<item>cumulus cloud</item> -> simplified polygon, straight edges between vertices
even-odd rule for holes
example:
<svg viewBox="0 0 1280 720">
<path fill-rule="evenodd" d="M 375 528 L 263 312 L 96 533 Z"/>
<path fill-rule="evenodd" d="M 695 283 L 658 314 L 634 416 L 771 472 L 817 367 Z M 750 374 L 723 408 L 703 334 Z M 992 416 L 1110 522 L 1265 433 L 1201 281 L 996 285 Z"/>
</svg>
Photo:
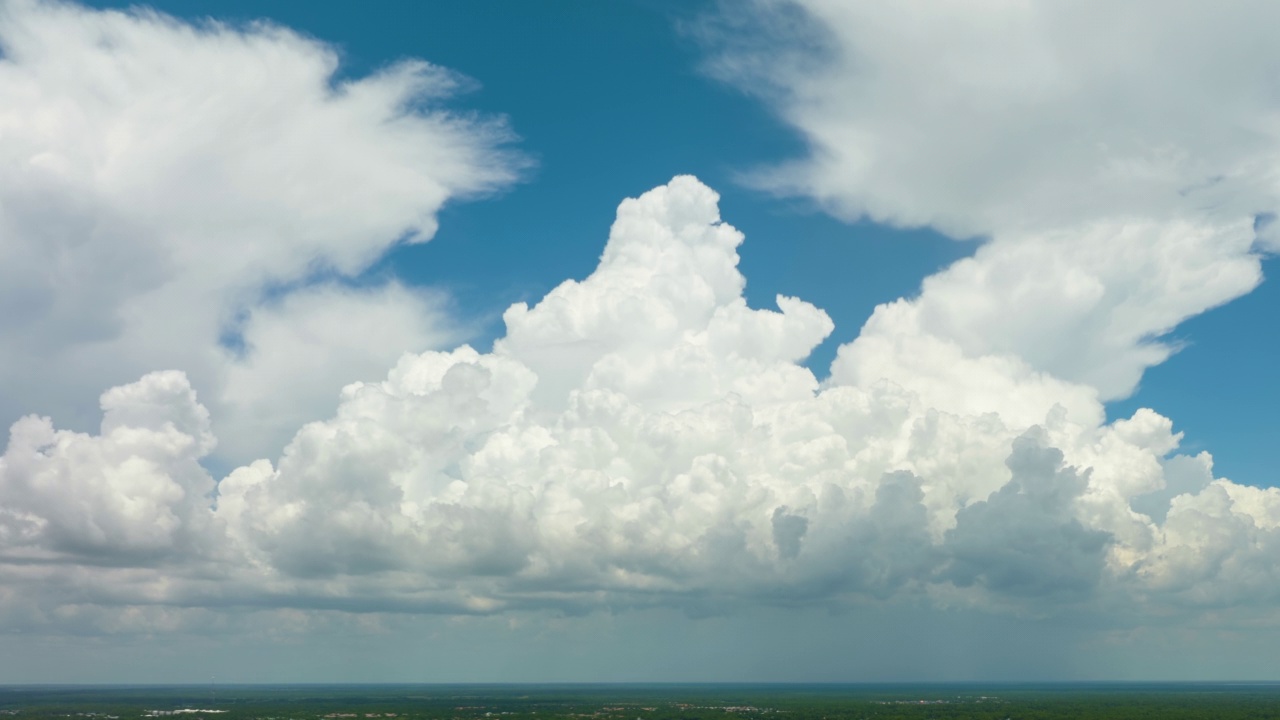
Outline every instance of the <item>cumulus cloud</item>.
<svg viewBox="0 0 1280 720">
<path fill-rule="evenodd" d="M 183 374 L 171 371 L 150 374 L 135 383 L 109 390 L 100 397 L 103 416 L 99 435 L 56 430 L 49 419 L 29 415 L 12 426 L 7 449 L 0 462 L 0 534 L 6 559 L 49 559 L 65 556 L 108 564 L 153 562 L 177 553 L 201 554 L 209 548 L 208 538 L 202 535 L 213 520 L 207 511 L 215 483 L 197 462 L 215 446 L 207 411 L 199 402 Z"/>
<path fill-rule="evenodd" d="M 460 80 L 447 70 L 419 61 L 403 61 L 368 77 L 337 80 L 337 53 L 320 42 L 264 22 L 237 28 L 212 22 L 195 26 L 149 11 L 96 11 L 57 1 L 13 0 L 0 6 L 0 218 L 0 413 L 6 423 L 32 410 L 56 414 L 81 427 L 90 427 L 92 402 L 101 388 L 129 381 L 155 368 L 181 367 L 227 424 L 252 430 L 223 432 L 225 460 L 276 451 L 304 419 L 331 412 L 336 391 L 355 377 L 378 377 L 403 351 L 429 349 L 457 336 L 435 297 L 393 285 L 352 290 L 349 283 L 396 243 L 427 241 L 436 229 L 435 214 L 445 202 L 486 192 L 512 181 L 522 162 L 503 147 L 510 134 L 499 120 L 476 119 L 444 108 Z M 398 341 L 316 329 L 320 317 L 360 320 L 351 327 L 385 327 Z M 321 354 L 330 361 L 308 381 L 279 386 L 280 368 Z M 279 414 L 261 414 L 261 389 L 270 383 Z"/>
<path fill-rule="evenodd" d="M 377 378 L 385 373 L 389 358 L 396 358 L 408 349 L 446 345 L 461 333 L 447 311 L 447 299 L 438 294 L 392 281 L 370 288 L 354 288 L 328 283 L 299 289 L 251 308 L 239 322 L 239 347 L 224 349 L 214 401 L 220 411 L 215 429 L 221 443 L 234 446 L 233 458 L 284 433 L 277 448 L 298 428 L 315 417 L 315 405 L 331 405 L 339 389 L 356 377 Z"/>
<path fill-rule="evenodd" d="M 1214 479 L 1211 457 L 1175 455 L 1178 439 L 1169 421 L 1148 410 L 1106 426 L 1101 402 L 1130 395 L 1147 368 L 1166 360 L 1178 345 L 1163 338 L 1181 321 L 1248 292 L 1261 281 L 1259 254 L 1273 250 L 1277 193 L 1273 170 L 1280 158 L 1272 81 L 1279 58 L 1264 29 L 1276 8 L 1240 1 L 1212 9 L 1141 2 L 1121 9 L 1101 3 L 896 5 L 798 0 L 754 3 L 750 13 L 727 10 L 699 27 L 712 50 L 707 68 L 715 75 L 760 96 L 807 140 L 807 156 L 752 174 L 751 182 L 781 194 L 807 196 L 838 217 L 933 228 L 982 242 L 976 253 L 924 281 L 919 296 L 880 305 L 855 339 L 840 348 L 828 384 L 864 387 L 886 379 L 915 395 L 925 406 L 962 416 L 990 416 L 1017 433 L 1039 425 L 1049 452 L 1062 451 L 1066 465 L 1053 476 L 1088 485 L 1057 520 L 1044 516 L 1010 455 L 1010 482 L 981 502 L 964 501 L 945 537 L 967 548 L 1008 553 L 993 574 L 954 556 L 944 572 L 954 582 L 1044 589 L 1034 574 L 1018 575 L 1017 554 L 1026 549 L 1062 583 L 1097 585 L 1099 552 L 1108 555 L 1111 573 L 1122 569 L 1188 603 L 1267 596 L 1271 565 L 1256 553 L 1268 545 L 1275 492 Z M 1056 550 L 1010 525 L 1008 538 L 980 522 L 979 538 L 966 539 L 966 522 L 1008 502 L 1006 518 L 1023 517 L 1042 531 L 1059 527 Z"/>
<path fill-rule="evenodd" d="M 509 331 L 488 354 L 468 348 L 404 355 L 383 381 L 348 384 L 333 417 L 304 425 L 278 459 L 239 466 L 214 486 L 196 461 L 212 447 L 209 417 L 180 373 L 157 373 L 103 395 L 105 418 L 98 436 L 54 430 L 46 418 L 20 420 L 0 465 L 5 553 L 29 560 L 18 589 L 46 588 L 69 562 L 80 574 L 115 573 L 111 583 L 60 582 L 75 605 L 222 606 L 472 614 L 553 608 L 569 612 L 603 608 L 677 607 L 696 615 L 743 606 L 915 601 L 1037 615 L 1139 604 L 1166 613 L 1194 613 L 1207 606 L 1258 603 L 1278 592 L 1266 554 L 1280 535 L 1280 495 L 1214 478 L 1208 458 L 1177 455 L 1178 438 L 1168 420 L 1147 409 L 1116 423 L 1079 422 L 1059 406 L 1029 425 L 990 411 L 940 411 L 927 397 L 888 380 L 823 386 L 800 362 L 833 328 L 825 313 L 799 299 L 779 297 L 776 311 L 746 307 L 736 251 L 744 237 L 719 218 L 716 193 L 689 176 L 622 203 L 598 268 L 583 281 L 566 281 L 533 306 L 518 304 L 507 312 Z M 71 492 L 86 498 L 82 504 L 57 501 Z"/>
</svg>

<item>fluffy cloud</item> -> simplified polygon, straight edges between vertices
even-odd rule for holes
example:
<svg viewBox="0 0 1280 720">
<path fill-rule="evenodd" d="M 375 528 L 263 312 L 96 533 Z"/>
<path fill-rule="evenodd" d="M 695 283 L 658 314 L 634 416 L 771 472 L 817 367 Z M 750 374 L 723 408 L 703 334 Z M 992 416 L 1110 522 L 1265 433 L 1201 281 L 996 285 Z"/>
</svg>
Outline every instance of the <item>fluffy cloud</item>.
<svg viewBox="0 0 1280 720">
<path fill-rule="evenodd" d="M 1046 517 L 1018 473 L 986 501 L 962 506 L 946 537 L 967 548 L 1009 553 L 993 572 L 954 557 L 945 576 L 962 584 L 1039 587 L 1036 576 L 1016 573 L 1022 549 L 1038 556 L 1022 567 L 1054 570 L 1059 581 L 1087 586 L 1107 577 L 1088 556 L 1106 552 L 1114 581 L 1147 583 L 1155 598 L 1193 604 L 1272 596 L 1270 563 L 1259 553 L 1270 544 L 1275 492 L 1213 479 L 1211 457 L 1170 455 L 1178 445 L 1170 423 L 1149 410 L 1106 427 L 1100 402 L 1130 395 L 1147 367 L 1163 362 L 1178 347 L 1161 339 L 1183 320 L 1249 292 L 1261 279 L 1259 253 L 1275 247 L 1273 219 L 1280 201 L 1273 173 L 1280 156 L 1271 79 L 1280 60 L 1264 29 L 1276 8 L 1242 1 L 1213 9 L 1142 2 L 1120 9 L 1100 3 L 897 5 L 800 0 L 756 3 L 750 13 L 725 12 L 701 27 L 714 50 L 708 66 L 713 73 L 762 97 L 809 142 L 808 156 L 752 175 L 753 182 L 778 193 L 808 196 L 839 217 L 933 227 L 958 238 L 981 237 L 983 244 L 972 256 L 925 280 L 919 296 L 879 306 L 856 339 L 840 348 L 828 383 L 863 387 L 888 379 L 929 407 L 963 416 L 989 414 L 1014 431 L 1038 424 L 1069 466 L 1056 471 L 1067 485 L 1088 481 L 1069 511 Z M 1002 504 L 1043 531 L 1060 528 L 1056 550 L 1024 530 L 1004 538 L 981 522 L 980 538 L 966 538 L 965 523 Z M 1076 546 L 1076 560 L 1058 553 Z"/>
<path fill-rule="evenodd" d="M 927 395 L 937 407 L 959 412 L 995 412 L 1030 423 L 1058 404 L 1081 422 L 1098 422 L 1095 399 L 1109 400 L 1128 396 L 1137 386 L 1144 370 L 1167 359 L 1176 348 L 1157 340 L 1183 320 L 1252 289 L 1262 279 L 1251 219 L 1228 222 L 1099 221 L 1074 230 L 1025 235 L 1000 235 L 963 260 L 926 279 L 919 296 L 879 306 L 854 342 L 841 347 L 831 373 L 835 382 L 860 383 L 886 377 Z"/>
<path fill-rule="evenodd" d="M 958 237 L 1075 226 L 1084 218 L 1165 216 L 1191 208 L 1246 216 L 1274 209 L 1276 130 L 1266 120 L 1276 106 L 1271 84 L 1280 62 L 1266 29 L 1280 11 L 1266 3 L 1240 0 L 1214 8 L 1143 1 L 1120 8 L 1104 2 L 1020 4 L 844 2 L 840 0 L 763 0 L 755 4 L 756 32 L 718 38 L 712 25 L 706 37 L 721 44 L 711 69 L 764 95 L 811 142 L 811 155 L 761 176 L 760 181 L 817 198 L 839 215 L 910 226 L 933 226 Z M 742 24 L 744 12 L 720 20 Z"/>
<path fill-rule="evenodd" d="M 585 280 L 565 282 L 532 307 L 517 304 L 506 313 L 509 331 L 488 354 L 470 348 L 405 355 L 383 381 L 347 385 L 333 418 L 304 425 L 278 459 L 242 465 L 214 486 L 196 461 L 213 446 L 208 417 L 179 373 L 157 373 L 103 395 L 105 420 L 98 436 L 53 430 L 45 418 L 20 420 L 0 465 L 5 552 L 32 561 L 17 587 L 44 593 L 68 562 L 84 574 L 114 573 L 110 583 L 60 581 L 66 599 L 79 605 L 230 605 L 452 613 L 674 606 L 695 614 L 754 604 L 830 604 L 903 598 L 1029 614 L 1104 609 L 1118 603 L 1171 613 L 1260 601 L 1280 591 L 1266 555 L 1280 539 L 1280 494 L 1214 479 L 1208 457 L 1180 456 L 1170 421 L 1147 409 L 1114 424 L 1080 423 L 1059 406 L 1030 424 L 995 413 L 941 411 L 920 394 L 888 380 L 824 387 L 798 362 L 833 329 L 824 312 L 800 300 L 779 297 L 777 311 L 747 308 L 736 250 L 743 236 L 718 218 L 716 193 L 688 176 L 622 204 L 598 269 Z M 1096 398 L 1087 418 L 1102 417 Z"/>
<path fill-rule="evenodd" d="M 435 232 L 435 212 L 448 200 L 478 194 L 511 181 L 521 162 L 501 148 L 509 135 L 500 122 L 470 119 L 442 109 L 459 82 L 448 70 L 409 60 L 364 78 L 336 81 L 337 54 L 324 44 L 269 24 L 192 26 L 148 11 L 100 12 L 58 2 L 14 0 L 0 6 L 0 231 L 0 416 L 6 423 L 31 410 L 56 414 L 81 427 L 90 426 L 92 400 L 101 390 L 157 368 L 182 367 L 225 423 L 250 431 L 227 431 L 220 451 L 227 460 L 278 450 L 303 419 L 328 413 L 338 388 L 355 377 L 378 377 L 404 350 L 423 350 L 455 336 L 435 297 L 392 285 L 354 290 L 345 286 L 397 242 L 423 242 Z M 279 386 L 280 368 L 321 354 L 330 362 L 308 381 Z M 382 327 L 398 341 L 314 329 L 321 318 L 355 320 L 353 327 Z M 272 383 L 277 416 L 260 413 L 259 391 Z"/>
<path fill-rule="evenodd" d="M 940 408 L 1040 415 L 1056 402 L 1079 415 L 1090 401 L 1054 379 L 1090 388 L 1105 401 L 1130 395 L 1145 369 L 1166 359 L 1177 347 L 1159 340 L 1183 320 L 1248 292 L 1262 279 L 1255 248 L 1270 246 L 1269 234 L 1254 235 L 1280 204 L 1273 172 L 1280 157 L 1272 80 L 1280 60 L 1264 29 L 1277 10 L 1264 4 L 1237 1 L 1214 9 L 1140 2 L 1120 9 L 1106 3 L 970 4 L 799 1 L 755 3 L 753 13 L 729 13 L 704 34 L 715 47 L 711 71 L 765 97 L 806 139 L 811 150 L 803 159 L 757 172 L 753 181 L 776 192 L 808 196 L 839 217 L 936 228 L 959 238 L 978 236 L 988 239 L 976 255 L 927 280 L 918 299 L 881 306 L 832 369 L 837 381 L 855 383 L 886 376 L 928 395 Z"/>
<path fill-rule="evenodd" d="M 232 458 L 244 455 L 247 450 L 265 445 L 264 440 L 284 436 L 269 446 L 278 447 L 298 428 L 316 417 L 315 406 L 331 406 L 338 390 L 355 377 L 375 378 L 384 374 L 390 359 L 396 358 L 407 349 L 446 345 L 460 333 L 446 311 L 445 297 L 393 281 L 373 288 L 352 288 L 329 283 L 302 288 L 252 308 L 239 322 L 239 348 L 223 350 L 214 405 L 220 409 L 215 429 L 221 444 L 233 446 Z"/>
<path fill-rule="evenodd" d="M 211 520 L 207 510 L 215 483 L 197 462 L 215 445 L 207 413 L 180 372 L 152 373 L 138 382 L 110 390 L 101 396 L 103 418 L 98 436 L 56 430 L 47 418 L 27 417 L 13 424 L 6 452 L 0 462 L 0 533 L 7 558 L 51 559 L 63 555 L 111 564 L 158 560 L 175 553 L 201 554 L 209 544 L 202 534 Z"/>
</svg>

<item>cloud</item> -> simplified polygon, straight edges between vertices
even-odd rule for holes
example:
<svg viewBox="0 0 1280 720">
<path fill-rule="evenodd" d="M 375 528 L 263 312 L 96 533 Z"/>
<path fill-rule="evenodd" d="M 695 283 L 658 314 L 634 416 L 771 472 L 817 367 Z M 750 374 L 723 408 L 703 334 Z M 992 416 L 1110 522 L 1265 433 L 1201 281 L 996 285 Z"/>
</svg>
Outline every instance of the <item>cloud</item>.
<svg viewBox="0 0 1280 720">
<path fill-rule="evenodd" d="M 1126 397 L 1136 389 L 1145 369 L 1168 359 L 1177 346 L 1158 340 L 1184 320 L 1251 290 L 1262 278 L 1250 219 L 1242 218 L 1228 223 L 1137 220 L 1087 222 L 1077 229 L 1034 235 L 998 235 L 967 258 L 924 280 L 919 297 L 879 305 L 856 340 L 840 348 L 831 375 L 838 382 L 860 382 L 884 376 L 927 394 L 937 406 L 960 411 L 994 411 L 1032 421 L 1058 403 L 1084 423 L 1096 420 L 1085 415 L 1095 399 L 1110 400 Z"/>
<path fill-rule="evenodd" d="M 377 287 L 353 288 L 331 283 L 309 286 L 255 306 L 238 322 L 241 349 L 225 349 L 220 368 L 216 406 L 221 409 L 217 430 L 222 445 L 232 443 L 231 457 L 240 457 L 263 444 L 263 439 L 285 433 L 285 438 L 315 416 L 315 405 L 328 406 L 339 389 L 354 377 L 377 377 L 385 373 L 389 358 L 396 358 L 408 348 L 445 346 L 462 334 L 448 313 L 447 299 L 436 293 L 390 281 Z"/>
<path fill-rule="evenodd" d="M 208 549 L 210 538 L 204 535 L 212 521 L 207 509 L 216 484 L 197 462 L 215 446 L 207 410 L 199 404 L 183 373 L 172 371 L 149 374 L 136 383 L 111 389 L 101 396 L 103 418 L 98 436 L 55 430 L 49 419 L 29 416 L 14 423 L 0 466 L 0 533 L 6 558 L 54 561 L 63 556 L 89 563 L 148 565 L 179 553 L 201 554 Z"/>
<path fill-rule="evenodd" d="M 536 607 L 619 607 L 675 604 L 693 613 L 743 602 L 827 603 L 850 597 L 918 596 L 1027 613 L 1107 602 L 1113 596 L 1162 598 L 1151 584 L 1170 554 L 1206 552 L 1206 538 L 1193 532 L 1170 535 L 1181 503 L 1235 486 L 1208 473 L 1188 482 L 1180 455 L 1170 421 L 1147 409 L 1108 426 L 1092 389 L 1044 375 L 1085 408 L 1083 424 L 1059 404 L 1030 423 L 1017 413 L 939 409 L 926 396 L 879 377 L 865 383 L 821 385 L 800 362 L 833 328 L 822 311 L 798 299 L 778 298 L 778 311 L 747 308 L 736 250 L 743 236 L 719 219 L 716 194 L 693 178 L 682 177 L 621 205 L 598 269 L 583 281 L 566 281 L 533 307 L 517 304 L 507 312 L 508 334 L 486 355 L 467 348 L 405 356 L 384 382 L 348 385 L 335 417 L 303 428 L 276 464 L 262 461 L 236 471 L 220 484 L 216 515 L 257 563 L 313 592 L 354 598 L 374 586 L 405 603 L 440 603 L 462 613 Z M 1150 503 L 1166 487 L 1197 493 L 1178 497 L 1165 527 L 1131 509 L 1131 497 Z M 1271 526 L 1271 505 L 1250 503 L 1251 523 Z M 1251 545 L 1228 543 L 1222 552 L 1244 558 Z M 1217 506 L 1213 518 L 1233 517 Z"/>
<path fill-rule="evenodd" d="M 719 219 L 716 193 L 689 176 L 622 203 L 598 268 L 583 281 L 566 281 L 537 303 L 508 310 L 509 333 L 487 354 L 469 348 L 404 355 L 383 381 L 348 384 L 331 419 L 304 424 L 279 458 L 242 465 L 213 486 L 197 461 L 212 448 L 209 418 L 181 373 L 156 373 L 104 395 L 105 420 L 98 436 L 53 430 L 47 418 L 20 420 L 0 465 L 5 553 L 27 561 L 14 587 L 38 597 L 60 586 L 59 602 L 80 607 L 226 607 L 456 614 L 673 607 L 695 615 L 759 606 L 843 607 L 851 603 L 919 602 L 1035 616 L 1126 607 L 1193 617 L 1207 605 L 1249 607 L 1278 592 L 1265 556 L 1280 531 L 1278 494 L 1213 478 L 1208 458 L 1175 455 L 1179 439 L 1168 420 L 1147 409 L 1112 424 L 1080 423 L 1059 406 L 1028 427 L 993 412 L 956 413 L 932 407 L 925 396 L 883 379 L 861 385 L 821 384 L 800 362 L 833 328 L 824 312 L 798 299 L 778 298 L 778 310 L 751 309 L 743 302 L 737 248 L 744 237 Z M 1161 505 L 1170 507 L 1163 522 L 1132 508 Z M 93 627 L 128 627 L 94 611 Z"/>
<path fill-rule="evenodd" d="M 1260 253 L 1274 250 L 1277 144 L 1271 79 L 1280 60 L 1264 29 L 1274 8 L 1244 1 L 1213 10 L 1143 2 L 1120 9 L 1102 3 L 917 6 L 799 0 L 759 3 L 709 16 L 697 30 L 711 49 L 708 71 L 766 100 L 809 144 L 806 156 L 752 174 L 753 184 L 780 194 L 807 196 L 838 217 L 936 229 L 983 242 L 974 255 L 924 280 L 919 295 L 879 306 L 855 340 L 840 348 L 828 384 L 864 386 L 888 379 L 936 410 L 967 416 L 990 414 L 1014 432 L 1039 424 L 1065 456 L 1064 478 L 1089 478 L 1071 513 L 1046 518 L 1016 469 L 1007 485 L 959 510 L 945 536 L 958 554 L 945 571 L 950 579 L 1042 592 L 1050 582 L 1130 585 L 1131 576 L 1098 574 L 1100 552 L 1148 585 L 1150 603 L 1235 604 L 1274 593 L 1269 563 L 1256 553 L 1270 543 L 1275 492 L 1214 479 L 1210 455 L 1178 456 L 1171 422 L 1147 410 L 1106 426 L 1101 402 L 1132 394 L 1146 368 L 1166 360 L 1179 346 L 1165 338 L 1180 322 L 1250 291 L 1261 281 Z M 1073 442 L 1052 428 L 1098 428 Z M 980 568 L 992 553 L 1007 553 L 990 573 Z M 976 566 L 964 559 L 971 551 L 983 558 Z M 1037 527 L 1036 533 L 1015 527 L 1022 520 Z M 1058 549 L 1045 543 L 1058 527 Z"/>
<path fill-rule="evenodd" d="M 703 35 L 722 50 L 711 58 L 709 69 L 768 98 L 783 118 L 802 132 L 812 148 L 809 156 L 765 173 L 760 182 L 817 198 L 839 215 L 909 226 L 932 226 L 959 237 L 1075 226 L 1082 218 L 1164 216 L 1191 208 L 1247 216 L 1274 208 L 1275 133 L 1263 120 L 1275 107 L 1269 84 L 1280 63 L 1265 29 L 1277 11 L 1263 2 L 1233 1 L 1212 12 L 1199 6 L 1142 2 L 1119 8 L 1100 2 L 1009 5 L 960 2 L 942 6 L 818 0 L 755 2 L 755 14 L 728 12 L 716 21 L 743 25 L 743 15 L 756 21 L 754 34 L 719 37 L 713 24 Z"/>
<path fill-rule="evenodd" d="M 436 230 L 435 214 L 444 203 L 492 191 L 511 182 L 524 162 L 504 147 L 511 135 L 500 119 L 479 119 L 445 109 L 461 80 L 447 70 L 411 59 L 366 77 L 338 80 L 338 56 L 331 47 L 270 23 L 192 25 L 149 11 L 95 11 L 68 3 L 15 0 L 0 10 L 0 155 L 0 341 L 0 416 L 6 423 L 33 409 L 57 415 L 87 429 L 100 388 L 129 381 L 155 368 L 181 367 L 217 412 L 247 430 L 224 432 L 223 461 L 277 451 L 302 419 L 329 413 L 337 390 L 354 377 L 377 377 L 405 350 L 423 350 L 454 338 L 457 329 L 442 316 L 440 299 L 395 285 L 350 289 L 352 280 L 397 243 L 426 241 Z M 261 414 L 261 387 L 280 377 L 280 367 L 317 353 L 330 358 L 324 372 L 273 393 L 275 413 Z M 402 333 L 398 343 L 327 331 L 303 337 L 301 328 L 316 328 L 317 314 L 352 317 Z M 224 340 L 246 352 L 228 353 Z"/>
<path fill-rule="evenodd" d="M 1183 320 L 1251 291 L 1262 278 L 1256 250 L 1272 244 L 1254 231 L 1275 213 L 1278 198 L 1273 169 L 1279 157 L 1271 81 L 1280 60 L 1264 30 L 1276 8 L 1239 1 L 1211 11 L 1191 5 L 1076 3 L 1024 4 L 951 3 L 945 6 L 799 0 L 729 7 L 703 25 L 701 35 L 711 48 L 710 72 L 764 98 L 809 144 L 806 156 L 753 174 L 752 182 L 780 194 L 807 196 L 838 217 L 938 229 L 955 237 L 987 239 L 975 255 L 924 281 L 920 297 L 879 307 L 856 341 L 842 348 L 832 376 L 841 383 L 888 377 L 929 396 L 939 407 L 1007 413 L 1033 408 L 1031 420 L 1057 402 L 1078 415 L 1090 402 L 1052 379 L 1092 388 L 1103 401 L 1131 395 L 1146 368 L 1164 361 L 1178 345 L 1161 339 Z"/>
</svg>

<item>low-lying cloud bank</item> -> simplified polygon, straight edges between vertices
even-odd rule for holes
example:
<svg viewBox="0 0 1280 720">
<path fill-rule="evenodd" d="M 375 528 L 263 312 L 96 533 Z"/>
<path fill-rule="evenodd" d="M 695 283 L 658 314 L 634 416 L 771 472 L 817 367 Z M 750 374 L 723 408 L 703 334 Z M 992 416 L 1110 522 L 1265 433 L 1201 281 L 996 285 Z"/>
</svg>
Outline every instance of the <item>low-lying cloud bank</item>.
<svg viewBox="0 0 1280 720">
<path fill-rule="evenodd" d="M 1025 614 L 1088 613 L 1182 615 L 1230 605 L 1256 621 L 1280 589 L 1273 559 L 1280 537 L 1280 492 L 1214 479 L 1209 455 L 1180 456 L 1170 421 L 1147 409 L 1108 425 L 1090 389 L 1044 374 L 1004 376 L 1011 387 L 1058 385 L 1078 404 L 1037 407 L 1037 392 L 1005 397 L 1019 412 L 938 408 L 928 392 L 889 380 L 821 385 L 799 361 L 834 328 L 825 313 L 800 299 L 779 297 L 777 311 L 747 308 L 736 250 L 743 236 L 719 218 L 716 193 L 687 175 L 622 204 L 597 270 L 585 280 L 565 282 L 532 307 L 514 305 L 505 315 L 508 332 L 487 355 L 468 348 L 405 355 L 382 382 L 349 384 L 334 417 L 302 427 L 277 461 L 254 461 L 215 483 L 198 464 L 213 446 L 209 415 L 180 371 L 159 372 L 103 394 L 103 429 L 96 435 L 57 431 L 48 419 L 29 417 L 16 424 L 0 467 L 0 541 L 8 612 L 54 621 L 59 603 L 75 606 L 258 606 L 463 613 L 549 608 L 567 612 L 658 606 L 727 611 L 741 604 L 832 605 L 911 598 Z M 963 400 L 969 386 L 957 383 L 945 397 Z M 854 344 L 881 337 L 874 322 Z"/>
</svg>

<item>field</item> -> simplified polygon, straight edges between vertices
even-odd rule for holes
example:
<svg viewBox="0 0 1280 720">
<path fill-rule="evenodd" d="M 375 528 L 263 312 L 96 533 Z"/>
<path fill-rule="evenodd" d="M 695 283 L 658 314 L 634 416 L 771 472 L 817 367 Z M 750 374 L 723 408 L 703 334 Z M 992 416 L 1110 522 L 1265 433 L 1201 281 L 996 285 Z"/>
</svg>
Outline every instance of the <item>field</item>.
<svg viewBox="0 0 1280 720">
<path fill-rule="evenodd" d="M 1202 718 L 1209 719 L 1280 718 L 1280 684 L 1090 684 L 1056 685 L 1003 684 L 871 685 L 265 685 L 143 686 L 0 686 L 0 720 L 67 718 L 77 720 L 130 720 L 160 717 L 176 720 L 678 720 L 834 720 L 870 718 L 1005 720 L 1075 718 Z"/>
</svg>

